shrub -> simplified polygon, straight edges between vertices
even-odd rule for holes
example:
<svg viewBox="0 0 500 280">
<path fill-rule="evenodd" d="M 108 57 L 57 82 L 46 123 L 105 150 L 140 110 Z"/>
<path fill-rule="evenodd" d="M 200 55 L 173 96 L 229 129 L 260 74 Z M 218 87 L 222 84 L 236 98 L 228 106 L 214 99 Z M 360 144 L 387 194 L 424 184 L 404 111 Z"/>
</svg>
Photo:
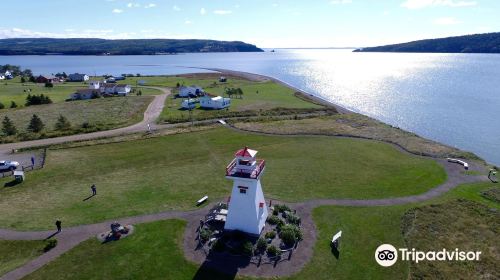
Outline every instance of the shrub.
<svg viewBox="0 0 500 280">
<path fill-rule="evenodd" d="M 0 102 L 0 109 L 4 109 L 5 107 L 5 105 L 4 104 Z"/>
<path fill-rule="evenodd" d="M 242 244 L 241 249 L 241 253 L 246 256 L 252 256 L 253 250 L 253 245 L 250 241 L 246 241 Z"/>
<path fill-rule="evenodd" d="M 15 103 L 17 102 L 11 101 L 10 109 L 11 108 L 16 108 L 19 106 Z"/>
<path fill-rule="evenodd" d="M 55 130 L 61 131 L 68 130 L 71 128 L 71 124 L 67 119 L 67 118 L 60 114 L 55 125 Z"/>
<path fill-rule="evenodd" d="M 54 85 L 52 83 L 48 82 L 46 82 L 45 85 L 45 87 L 49 88 L 53 88 Z"/>
<path fill-rule="evenodd" d="M 276 216 L 280 213 L 279 212 L 277 208 L 274 208 L 272 214 Z"/>
<path fill-rule="evenodd" d="M 44 252 L 48 252 L 49 251 L 57 246 L 57 240 L 55 239 L 50 239 L 45 246 L 43 250 Z"/>
<path fill-rule="evenodd" d="M 280 205 L 281 204 L 277 204 L 273 207 L 276 209 L 280 212 L 283 213 L 287 211 L 291 211 L 291 210 L 288 206 L 284 204 Z"/>
<path fill-rule="evenodd" d="M 26 96 L 26 101 L 25 105 L 27 106 L 36 105 L 47 104 L 51 104 L 52 102 L 53 101 L 49 98 L 51 97 L 46 96 L 43 94 L 38 95 L 34 95 L 28 94 L 27 98 Z"/>
<path fill-rule="evenodd" d="M 281 227 L 280 236 L 280 237 L 285 244 L 289 246 L 293 245 L 295 242 L 302 239 L 302 234 L 300 230 L 296 225 L 289 224 Z"/>
<path fill-rule="evenodd" d="M 271 232 L 267 232 L 265 235 L 265 238 L 268 239 L 274 239 L 276 236 L 276 232 L 274 231 L 269 231 Z"/>
<path fill-rule="evenodd" d="M 201 228 L 200 234 L 200 238 L 202 242 L 205 242 L 209 240 L 212 235 L 212 231 L 208 229 L 204 228 L 202 230 Z"/>
<path fill-rule="evenodd" d="M 300 225 L 301 221 L 300 217 L 294 214 L 290 213 L 288 213 L 286 217 L 286 221 L 291 224 Z"/>
<path fill-rule="evenodd" d="M 278 216 L 274 215 L 271 216 L 267 218 L 267 222 L 272 225 L 274 225 L 278 224 L 281 220 Z"/>
<path fill-rule="evenodd" d="M 256 247 L 259 252 L 264 252 L 266 250 L 267 246 L 267 242 L 264 238 L 260 237 L 262 238 L 259 238 L 257 242 Z"/>
<path fill-rule="evenodd" d="M 281 255 L 281 251 L 273 245 L 272 245 L 268 247 L 266 251 L 267 251 L 267 255 L 268 254 L 271 256 L 279 256 Z"/>
</svg>

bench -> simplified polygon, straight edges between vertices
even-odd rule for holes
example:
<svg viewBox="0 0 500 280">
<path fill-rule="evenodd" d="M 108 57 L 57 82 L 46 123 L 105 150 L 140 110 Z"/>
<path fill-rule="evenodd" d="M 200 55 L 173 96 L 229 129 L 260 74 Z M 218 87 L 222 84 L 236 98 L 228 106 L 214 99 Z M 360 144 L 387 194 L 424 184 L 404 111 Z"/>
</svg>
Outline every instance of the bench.
<svg viewBox="0 0 500 280">
<path fill-rule="evenodd" d="M 205 196 L 203 197 L 197 201 L 197 205 L 199 205 L 205 202 L 206 200 L 207 202 L 208 196 Z"/>
<path fill-rule="evenodd" d="M 221 119 L 222 120 L 218 120 L 219 123 L 223 125 L 226 125 L 226 122 L 225 121 Z"/>
<path fill-rule="evenodd" d="M 465 170 L 468 170 L 469 166 L 468 163 L 458 159 L 448 158 L 447 157 L 447 161 L 453 163 L 457 163 L 463 165 Z"/>
</svg>

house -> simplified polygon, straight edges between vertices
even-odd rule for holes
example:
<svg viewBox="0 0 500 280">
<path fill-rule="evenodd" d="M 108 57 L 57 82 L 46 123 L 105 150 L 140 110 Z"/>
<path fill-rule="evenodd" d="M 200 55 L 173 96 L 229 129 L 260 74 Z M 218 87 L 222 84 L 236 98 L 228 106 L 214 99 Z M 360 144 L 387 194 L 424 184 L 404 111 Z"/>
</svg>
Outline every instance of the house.
<svg viewBox="0 0 500 280">
<path fill-rule="evenodd" d="M 225 76 L 221 76 L 219 79 L 219 82 L 227 82 L 227 78 Z"/>
<path fill-rule="evenodd" d="M 179 88 L 179 92 L 178 96 L 181 97 L 185 98 L 190 97 L 196 97 L 202 95 L 204 92 L 203 88 L 193 85 L 191 86 L 182 86 Z"/>
<path fill-rule="evenodd" d="M 0 74 L 0 80 L 5 80 L 5 75 L 4 74 Z"/>
<path fill-rule="evenodd" d="M 181 106 L 183 109 L 187 109 L 187 110 L 195 108 L 197 103 L 199 103 L 200 102 L 196 99 L 187 99 L 182 101 Z"/>
<path fill-rule="evenodd" d="M 60 81 L 60 79 L 54 76 L 50 75 L 41 75 L 37 77 L 36 80 L 37 83 L 56 83 Z"/>
<path fill-rule="evenodd" d="M 85 100 L 100 97 L 101 95 L 99 90 L 91 89 L 78 89 L 76 92 L 70 95 L 70 99 L 73 100 Z"/>
<path fill-rule="evenodd" d="M 75 73 L 74 74 L 70 74 L 68 77 L 68 81 L 71 82 L 84 82 L 89 80 L 89 76 L 85 74 Z"/>
<path fill-rule="evenodd" d="M 206 95 L 200 98 L 200 107 L 206 109 L 217 109 L 215 110 L 227 108 L 229 107 L 231 103 L 231 99 L 229 98 L 224 98 L 220 96 L 214 96 L 207 94 Z"/>
<path fill-rule="evenodd" d="M 8 70 L 6 70 L 4 74 L 5 79 L 13 79 L 14 77 L 13 73 Z"/>
<path fill-rule="evenodd" d="M 130 85 L 116 84 L 104 84 L 99 87 L 101 94 L 106 95 L 112 95 L 125 96 L 129 94 L 131 90 L 131 86 Z"/>
</svg>

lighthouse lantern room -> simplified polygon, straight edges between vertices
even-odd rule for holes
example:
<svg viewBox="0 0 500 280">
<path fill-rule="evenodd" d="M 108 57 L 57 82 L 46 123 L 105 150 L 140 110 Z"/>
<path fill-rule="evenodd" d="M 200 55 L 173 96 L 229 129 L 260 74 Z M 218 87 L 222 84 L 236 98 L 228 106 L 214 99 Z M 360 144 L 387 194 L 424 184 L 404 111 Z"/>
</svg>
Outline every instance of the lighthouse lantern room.
<svg viewBox="0 0 500 280">
<path fill-rule="evenodd" d="M 233 180 L 233 186 L 228 208 L 228 212 L 224 230 L 239 230 L 254 235 L 259 235 L 263 229 L 268 215 L 268 210 L 265 201 L 261 185 L 260 179 L 264 172 L 265 168 L 265 161 L 256 159 L 257 151 L 246 147 L 235 152 L 235 159 L 226 167 L 226 178 Z"/>
</svg>

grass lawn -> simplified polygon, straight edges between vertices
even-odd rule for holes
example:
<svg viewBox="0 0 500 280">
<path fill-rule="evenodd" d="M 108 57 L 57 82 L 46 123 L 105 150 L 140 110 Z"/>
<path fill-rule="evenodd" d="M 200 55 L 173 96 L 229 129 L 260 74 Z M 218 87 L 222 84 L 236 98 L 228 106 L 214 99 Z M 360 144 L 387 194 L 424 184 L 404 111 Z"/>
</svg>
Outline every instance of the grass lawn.
<svg viewBox="0 0 500 280">
<path fill-rule="evenodd" d="M 182 236 L 184 232 L 185 222 L 178 220 L 168 220 L 145 224 L 136 225 L 136 232 L 131 236 L 117 242 L 101 244 L 94 238 L 84 242 L 62 256 L 23 279 L 65 279 L 70 275 L 72 279 L 192 279 L 197 272 L 198 267 L 184 259 L 183 254 L 179 247 L 182 242 Z M 203 275 L 209 279 L 220 279 L 221 275 L 207 271 Z"/>
<path fill-rule="evenodd" d="M 446 175 L 442 167 L 432 160 L 415 157 L 401 152 L 388 144 L 364 140 L 342 139 L 327 137 L 273 137 L 240 133 L 220 128 L 205 131 L 161 137 L 144 140 L 48 151 L 46 167 L 42 170 L 29 173 L 25 182 L 14 188 L 0 188 L 0 226 L 22 229 L 51 228 L 54 217 L 60 217 L 67 226 L 172 209 L 192 209 L 196 200 L 205 195 L 214 200 L 226 197 L 230 194 L 231 182 L 224 177 L 224 171 L 237 149 L 247 145 L 260 151 L 259 156 L 267 159 L 266 172 L 263 177 L 263 186 L 266 196 L 289 201 L 295 201 L 316 198 L 357 198 L 361 199 L 395 197 L 422 193 L 445 181 Z M 90 184 L 97 184 L 98 196 L 84 202 L 89 193 Z M 4 178 L 0 184 L 7 182 Z"/>
<path fill-rule="evenodd" d="M 271 81 L 258 82 L 235 78 L 230 78 L 227 83 L 212 83 L 218 80 L 212 76 L 208 76 L 204 78 L 165 77 L 164 85 L 175 87 L 178 80 L 180 84 L 191 85 L 193 84 L 201 86 L 209 93 L 222 96 L 226 87 L 231 88 L 241 88 L 244 93 L 242 98 L 233 96 L 231 100 L 231 105 L 228 110 L 205 110 L 198 108 L 192 111 L 194 119 L 202 119 L 222 117 L 234 114 L 234 112 L 250 112 L 254 115 L 276 108 L 301 109 L 318 109 L 324 107 L 309 102 L 295 96 L 295 91 L 289 88 Z M 160 121 L 166 122 L 185 121 L 189 120 L 189 112 L 181 109 L 182 98 L 167 98 L 165 107 L 160 117 Z"/>
<path fill-rule="evenodd" d="M 37 114 L 45 124 L 44 132 L 49 136 L 52 134 L 58 135 L 62 133 L 54 131 L 54 126 L 59 115 L 63 115 L 69 120 L 74 129 L 63 133 L 65 134 L 72 134 L 90 131 L 103 130 L 124 126 L 136 123 L 143 119 L 143 113 L 152 100 L 151 96 L 130 96 L 128 97 L 118 97 L 76 101 L 32 106 L 21 108 L 5 110 L 0 110 L 0 120 L 7 116 L 12 120 L 20 133 L 26 132 L 26 129 L 33 114 Z M 82 124 L 86 122 L 90 125 L 88 129 L 82 129 Z M 10 140 L 16 140 L 24 138 L 21 135 Z"/>
<path fill-rule="evenodd" d="M 42 84 L 32 83 L 28 82 L 24 84 L 20 82 L 20 77 L 14 78 L 16 79 L 0 81 L 0 102 L 4 104 L 6 108 L 10 108 L 11 101 L 15 101 L 17 105 L 21 107 L 26 103 L 26 98 L 28 94 L 37 94 L 35 95 L 43 94 L 49 96 L 54 103 L 63 102 L 77 89 L 82 88 L 87 88 L 88 84 L 81 82 L 54 83 L 54 88 L 47 88 Z M 161 94 L 160 90 L 148 88 L 140 87 L 137 89 L 141 90 L 143 95 L 154 95 Z M 125 84 L 129 84 L 135 88 L 135 80 L 132 84 L 130 81 L 124 81 Z M 29 93 L 27 89 L 31 90 Z"/>
<path fill-rule="evenodd" d="M 261 122 L 239 122 L 234 124 L 236 127 L 253 131 L 260 131 L 269 133 L 290 134 L 305 134 L 347 135 L 370 138 L 398 144 L 413 153 L 441 157 L 460 157 L 478 159 L 476 155 L 453 148 L 434 141 L 419 137 L 418 135 L 399 129 L 363 115 L 353 113 L 351 114 L 338 114 L 330 116 L 321 117 L 297 120 L 285 120 Z"/>
<path fill-rule="evenodd" d="M 6 273 L 15 269 L 20 266 L 37 257 L 43 253 L 43 250 L 47 242 L 45 241 L 20 241 L 0 240 L 0 277 Z"/>
<path fill-rule="evenodd" d="M 492 235 L 492 230 L 498 229 L 498 219 L 492 219 L 493 212 L 486 213 L 482 205 L 470 207 L 472 202 L 467 203 L 457 202 L 456 197 L 473 197 L 491 186 L 483 184 L 461 185 L 436 201 L 414 205 L 405 205 L 386 207 L 357 207 L 323 206 L 313 210 L 313 217 L 318 230 L 318 240 L 315 245 L 313 258 L 302 271 L 286 279 L 417 279 L 422 275 L 433 278 L 452 279 L 459 278 L 478 279 L 482 275 L 498 273 L 493 266 L 484 266 L 485 263 L 491 265 L 493 254 L 498 251 L 498 235 Z M 30 275 L 26 279 L 35 279 L 62 278 L 66 275 L 72 275 L 76 279 L 214 279 L 233 279 L 232 277 L 215 274 L 211 271 L 205 271 L 184 259 L 180 246 L 185 225 L 184 221 L 171 220 L 139 225 L 135 234 L 124 240 L 103 245 L 94 239 L 88 240 L 41 269 Z M 406 247 L 406 241 L 420 249 L 430 250 L 429 244 L 447 248 L 466 248 L 477 245 L 481 248 L 485 248 L 486 260 L 478 264 L 457 265 L 456 263 L 448 263 L 449 267 L 431 266 L 424 262 L 419 263 L 418 267 L 399 261 L 393 267 L 383 268 L 374 261 L 374 251 L 380 244 L 388 243 L 398 247 Z M 339 259 L 332 253 L 329 244 L 332 234 L 342 229 L 343 234 Z M 407 212 L 415 207 L 419 218 L 411 224 L 416 228 L 405 236 L 401 232 L 409 218 L 401 219 Z M 454 238 L 473 229 L 475 238 Z M 478 224 L 482 230 L 477 231 L 470 223 Z M 486 269 L 481 271 L 476 268 Z"/>
</svg>

